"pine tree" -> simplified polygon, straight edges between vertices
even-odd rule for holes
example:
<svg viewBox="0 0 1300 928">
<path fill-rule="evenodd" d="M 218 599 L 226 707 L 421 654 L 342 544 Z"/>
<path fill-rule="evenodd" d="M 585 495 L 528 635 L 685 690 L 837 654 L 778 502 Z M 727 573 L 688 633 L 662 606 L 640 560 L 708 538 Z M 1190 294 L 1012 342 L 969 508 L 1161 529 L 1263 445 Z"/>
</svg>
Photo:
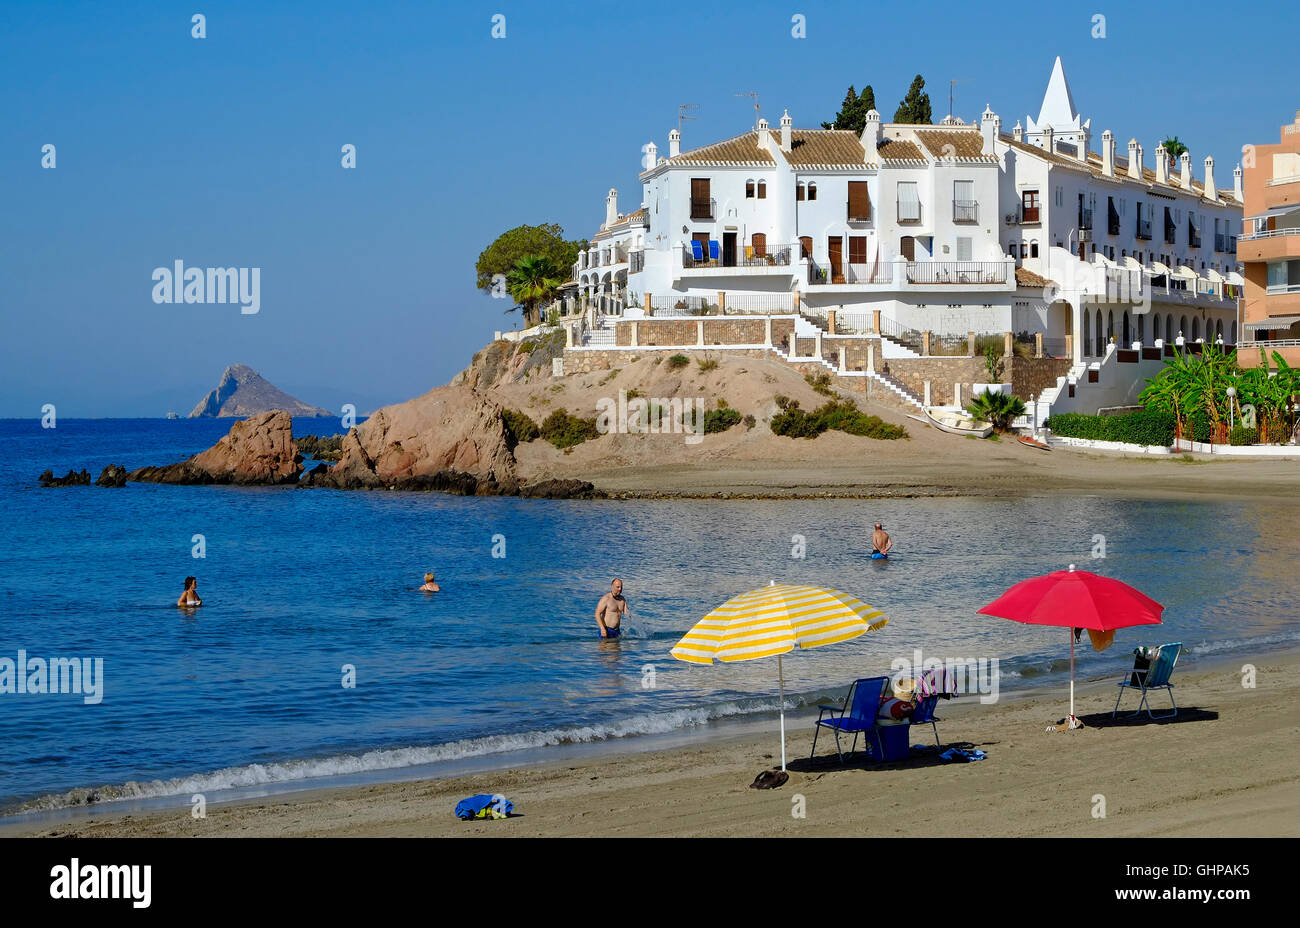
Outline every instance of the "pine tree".
<svg viewBox="0 0 1300 928">
<path fill-rule="evenodd" d="M 865 126 L 867 112 L 875 108 L 874 90 L 870 85 L 866 85 L 861 96 L 856 93 L 855 87 L 850 85 L 840 109 L 833 122 L 822 122 L 823 129 L 848 129 L 860 134 Z"/>
<path fill-rule="evenodd" d="M 930 124 L 932 120 L 932 113 L 930 101 L 928 94 L 924 92 L 925 82 L 922 76 L 918 74 L 912 82 L 906 96 L 900 103 L 894 117 L 893 122 L 903 124 Z"/>
</svg>

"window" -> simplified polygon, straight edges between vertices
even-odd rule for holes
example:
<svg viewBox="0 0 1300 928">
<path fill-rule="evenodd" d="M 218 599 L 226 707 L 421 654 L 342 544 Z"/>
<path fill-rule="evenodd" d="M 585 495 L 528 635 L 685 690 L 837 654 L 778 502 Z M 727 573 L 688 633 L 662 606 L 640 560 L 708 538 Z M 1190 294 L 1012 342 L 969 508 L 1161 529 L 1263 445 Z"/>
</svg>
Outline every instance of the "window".
<svg viewBox="0 0 1300 928">
<path fill-rule="evenodd" d="M 848 221 L 868 221 L 870 217 L 870 202 L 868 185 L 867 181 L 848 181 L 848 192 L 847 215 Z"/>
<path fill-rule="evenodd" d="M 808 183 L 807 198 L 810 201 L 815 201 L 817 198 L 817 188 L 816 183 Z"/>
<path fill-rule="evenodd" d="M 763 257 L 766 253 L 766 235 L 762 233 L 755 233 L 751 235 L 752 250 L 755 257 Z"/>
<path fill-rule="evenodd" d="M 800 242 L 801 258 L 810 259 L 812 258 L 813 239 L 809 236 L 801 236 L 799 240 Z"/>
<path fill-rule="evenodd" d="M 1029 223 L 1040 221 L 1039 212 L 1039 195 L 1037 190 L 1027 190 L 1022 192 L 1022 221 Z"/>
<path fill-rule="evenodd" d="M 968 237 L 958 237 L 956 240 L 956 259 L 959 261 L 972 261 L 972 238 Z"/>
<path fill-rule="evenodd" d="M 953 222 L 978 222 L 978 214 L 974 191 L 974 182 L 970 180 L 955 180 L 954 184 L 953 201 Z"/>
<path fill-rule="evenodd" d="M 1030 246 L 1030 258 L 1039 258 L 1039 246 L 1037 240 L 1032 240 Z"/>
<path fill-rule="evenodd" d="M 757 199 L 766 199 L 766 181 L 761 179 L 757 183 Z"/>
<path fill-rule="evenodd" d="M 899 222 L 919 222 L 921 217 L 920 212 L 920 203 L 916 182 L 900 182 L 897 186 L 897 217 Z"/>
<path fill-rule="evenodd" d="M 753 180 L 747 180 L 745 186 L 745 197 L 748 199 L 754 198 L 755 194 L 755 184 Z"/>
<path fill-rule="evenodd" d="M 806 194 L 806 185 L 800 182 L 796 187 L 796 201 L 804 201 Z"/>
<path fill-rule="evenodd" d="M 713 212 L 711 197 L 711 183 L 709 178 L 691 178 L 691 189 L 690 218 L 695 219 L 713 219 Z"/>
<path fill-rule="evenodd" d="M 1063 206 L 1063 187 L 1057 186 L 1055 189 L 1055 205 L 1059 207 Z"/>
</svg>

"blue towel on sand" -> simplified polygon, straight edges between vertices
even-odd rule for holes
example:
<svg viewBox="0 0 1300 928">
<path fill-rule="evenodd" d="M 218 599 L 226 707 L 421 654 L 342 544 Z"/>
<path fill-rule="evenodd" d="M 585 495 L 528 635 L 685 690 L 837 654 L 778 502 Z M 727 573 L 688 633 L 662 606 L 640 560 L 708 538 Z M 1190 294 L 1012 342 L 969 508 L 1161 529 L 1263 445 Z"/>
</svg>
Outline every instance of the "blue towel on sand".
<svg viewBox="0 0 1300 928">
<path fill-rule="evenodd" d="M 947 762 L 969 762 L 982 760 L 986 758 L 986 753 L 981 750 L 968 750 L 956 748 L 952 748 L 940 754 L 939 758 Z"/>
<path fill-rule="evenodd" d="M 455 808 L 456 817 L 463 820 L 468 820 L 476 818 L 485 818 L 500 819 L 508 817 L 513 810 L 513 803 L 505 797 L 497 795 L 479 794 L 460 801 Z"/>
</svg>

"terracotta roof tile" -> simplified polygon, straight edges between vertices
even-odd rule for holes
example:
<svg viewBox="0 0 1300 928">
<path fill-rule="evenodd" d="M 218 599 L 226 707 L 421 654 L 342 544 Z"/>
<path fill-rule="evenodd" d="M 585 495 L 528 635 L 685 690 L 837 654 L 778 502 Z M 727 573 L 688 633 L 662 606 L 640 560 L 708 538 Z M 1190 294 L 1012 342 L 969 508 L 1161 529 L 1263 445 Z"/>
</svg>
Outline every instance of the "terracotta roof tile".
<svg viewBox="0 0 1300 928">
<path fill-rule="evenodd" d="M 1016 282 L 1018 287 L 1039 288 L 1045 288 L 1051 284 L 1049 280 L 1023 267 L 1017 267 L 1015 270 L 1015 276 Z"/>
<path fill-rule="evenodd" d="M 893 160 L 924 161 L 925 159 L 920 149 L 915 143 L 910 141 L 885 137 L 881 139 L 878 148 L 878 152 L 882 160 Z"/>
<path fill-rule="evenodd" d="M 768 151 L 760 148 L 757 143 L 757 131 L 752 131 L 742 135 L 680 154 L 667 160 L 669 164 L 691 164 L 708 165 L 719 164 L 772 165 L 776 163 Z"/>
<path fill-rule="evenodd" d="M 787 161 L 794 167 L 863 167 L 865 153 L 858 134 L 849 130 L 796 130 L 791 133 L 791 152 L 784 153 Z M 774 134 L 774 138 L 779 141 L 779 131 Z"/>
<path fill-rule="evenodd" d="M 939 129 L 918 129 L 913 132 L 933 158 L 939 159 L 949 156 L 965 160 L 996 161 L 995 156 L 982 154 L 983 138 L 979 131 L 970 129 L 964 130 L 947 128 Z"/>
</svg>

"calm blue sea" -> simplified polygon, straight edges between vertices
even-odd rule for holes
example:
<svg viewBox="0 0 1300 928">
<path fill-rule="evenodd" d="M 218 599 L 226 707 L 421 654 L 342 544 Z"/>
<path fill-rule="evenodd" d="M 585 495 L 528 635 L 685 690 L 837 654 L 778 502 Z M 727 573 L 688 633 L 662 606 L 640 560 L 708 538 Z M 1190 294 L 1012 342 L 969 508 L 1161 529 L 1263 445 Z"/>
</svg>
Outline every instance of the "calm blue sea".
<svg viewBox="0 0 1300 928">
<path fill-rule="evenodd" d="M 1297 641 L 1295 508 L 1284 503 L 1134 502 L 1092 497 L 859 501 L 550 501 L 312 490 L 157 487 L 38 489 L 40 471 L 171 463 L 211 445 L 231 423 L 211 420 L 62 420 L 50 431 L 33 421 L 0 421 L 0 656 L 103 658 L 104 701 L 87 706 L 78 695 L 0 694 L 0 809 L 58 808 L 79 788 L 104 787 L 99 798 L 174 796 L 387 770 L 654 733 L 705 732 L 716 720 L 769 712 L 776 706 L 774 661 L 699 668 L 672 660 L 668 649 L 702 615 L 727 597 L 771 580 L 831 585 L 885 609 L 890 625 L 853 642 L 789 656 L 785 663 L 789 701 L 798 715 L 857 676 L 887 672 L 891 660 L 921 648 L 926 656 L 1000 658 L 1003 688 L 1065 678 L 1066 633 L 976 615 L 976 610 L 1018 579 L 1074 564 L 1131 582 L 1166 605 L 1166 628 L 1119 632 L 1117 648 L 1101 654 L 1080 650 L 1080 674 L 1120 671 L 1133 644 L 1183 640 L 1190 660 L 1214 653 L 1287 646 Z M 615 574 L 624 578 L 632 613 L 624 639 L 603 645 L 596 636 L 593 608 Z M 898 554 L 885 564 L 864 559 L 869 522 L 880 519 L 895 536 Z M 186 574 L 197 575 L 205 606 L 189 617 L 174 607 Z M 430 596 L 415 591 L 425 570 L 434 570 L 444 592 Z M 334 420 L 296 422 L 296 432 L 333 432 Z M 1091 559 L 1095 535 L 1105 535 L 1106 559 Z M 195 534 L 206 539 L 206 558 L 191 557 Z M 356 688 L 342 686 L 344 664 L 355 666 Z M 805 538 L 806 557 L 791 557 L 794 535 Z M 494 536 L 504 537 L 505 557 L 493 557 Z"/>
</svg>

